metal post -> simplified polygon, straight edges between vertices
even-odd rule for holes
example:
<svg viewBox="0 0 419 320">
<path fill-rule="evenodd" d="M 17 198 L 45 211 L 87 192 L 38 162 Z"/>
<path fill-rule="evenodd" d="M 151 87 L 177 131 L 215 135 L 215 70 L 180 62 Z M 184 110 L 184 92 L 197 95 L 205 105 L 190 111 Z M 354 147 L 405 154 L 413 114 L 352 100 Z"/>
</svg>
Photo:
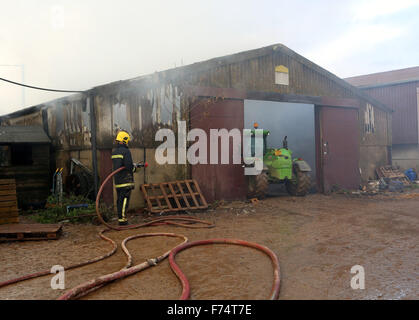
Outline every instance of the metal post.
<svg viewBox="0 0 419 320">
<path fill-rule="evenodd" d="M 146 167 L 144 167 L 143 170 L 144 177 L 143 182 L 145 184 L 147 183 L 146 174 Z M 144 149 L 143 156 L 143 162 L 145 165 L 146 161 L 146 147 L 142 148 Z"/>
<path fill-rule="evenodd" d="M 94 180 L 94 188 L 95 196 L 96 198 L 98 192 L 99 186 L 98 172 L 97 159 L 97 138 L 96 140 L 97 134 L 96 122 L 95 105 L 95 95 L 92 91 L 89 96 L 89 101 L 90 101 L 89 105 L 90 113 L 89 111 L 91 126 L 91 135 L 92 157 L 92 164 Z"/>
<path fill-rule="evenodd" d="M 60 168 L 60 170 L 57 175 L 58 194 L 58 201 L 61 207 L 62 204 L 63 196 L 63 187 L 62 172 L 63 168 Z"/>
</svg>

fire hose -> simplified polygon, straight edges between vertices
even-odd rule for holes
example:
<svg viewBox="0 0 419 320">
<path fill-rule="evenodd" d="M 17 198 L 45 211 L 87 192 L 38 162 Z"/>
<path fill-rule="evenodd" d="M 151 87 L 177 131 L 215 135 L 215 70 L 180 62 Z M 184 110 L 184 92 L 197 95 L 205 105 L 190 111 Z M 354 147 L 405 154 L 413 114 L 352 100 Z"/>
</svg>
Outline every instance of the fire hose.
<svg viewBox="0 0 419 320">
<path fill-rule="evenodd" d="M 148 233 L 144 234 L 138 234 L 124 239 L 122 245 L 123 250 L 128 259 L 126 266 L 122 269 L 116 272 L 105 275 L 81 284 L 69 290 L 58 298 L 58 300 L 66 300 L 79 298 L 98 289 L 111 282 L 134 274 L 156 265 L 170 254 L 171 250 L 169 250 L 155 259 L 150 259 L 140 264 L 131 267 L 132 262 L 132 258 L 126 247 L 126 243 L 130 240 L 141 237 L 160 236 L 176 237 L 181 238 L 184 240 L 182 244 L 186 243 L 188 240 L 185 236 L 171 233 Z"/>
<path fill-rule="evenodd" d="M 122 230 L 133 229 L 142 227 L 162 225 L 164 224 L 180 226 L 188 228 L 202 228 L 202 226 L 195 226 L 190 224 L 197 223 L 204 224 L 206 228 L 210 228 L 216 226 L 209 222 L 186 216 L 168 216 L 151 220 L 151 221 L 142 224 L 120 227 L 115 227 L 105 222 L 99 210 L 99 201 L 105 185 L 115 174 L 123 170 L 124 166 L 112 172 L 103 182 L 99 190 L 96 201 L 96 213 L 100 222 L 108 228 L 103 230 L 99 233 L 100 238 L 108 242 L 112 245 L 112 249 L 105 254 L 85 261 L 67 266 L 64 267 L 64 270 L 69 270 L 85 266 L 105 259 L 113 255 L 117 250 L 117 243 L 105 235 L 105 233 L 114 230 Z M 50 275 L 51 273 L 50 269 L 46 269 L 41 271 L 24 275 L 16 278 L 0 282 L 0 288 L 23 281 L 36 278 L 43 276 Z M 124 252 L 127 252 L 126 247 Z M 186 223 L 178 222 L 182 221 Z M 128 254 L 130 258 L 129 252 Z"/>
<path fill-rule="evenodd" d="M 276 255 L 268 248 L 255 243 L 250 242 L 236 239 L 211 239 L 207 240 L 204 240 L 186 243 L 180 245 L 175 248 L 170 252 L 169 261 L 172 270 L 176 275 L 179 279 L 181 283 L 183 288 L 180 300 L 188 300 L 190 293 L 190 289 L 189 282 L 187 278 L 176 263 L 175 261 L 175 257 L 179 252 L 192 247 L 201 245 L 216 244 L 229 244 L 245 246 L 254 248 L 261 251 L 269 256 L 272 262 L 274 269 L 274 280 L 269 299 L 274 300 L 278 299 L 280 287 L 280 270 L 279 261 Z"/>
<path fill-rule="evenodd" d="M 124 268 L 116 272 L 111 273 L 83 283 L 69 290 L 59 297 L 58 300 L 77 299 L 99 289 L 105 285 L 116 280 L 121 279 L 156 265 L 170 255 L 169 259 L 170 267 L 179 279 L 182 285 L 182 294 L 180 299 L 184 300 L 189 298 L 190 292 L 189 282 L 175 261 L 176 254 L 183 250 L 194 246 L 212 244 L 231 244 L 251 247 L 259 250 L 268 255 L 272 262 L 274 270 L 274 281 L 269 299 L 277 299 L 279 294 L 280 284 L 280 273 L 279 261 L 276 255 L 268 248 L 255 243 L 234 239 L 214 239 L 191 242 L 187 243 L 188 239 L 185 236 L 171 233 L 147 233 L 145 234 L 138 234 L 125 238 L 121 245 L 122 249 L 127 257 L 127 262 Z M 128 226 L 113 226 L 104 221 L 99 209 L 99 204 L 101 195 L 105 186 L 114 175 L 124 169 L 124 166 L 112 172 L 103 182 L 98 192 L 96 200 L 96 211 L 99 221 L 108 228 L 100 232 L 99 235 L 102 239 L 112 244 L 112 250 L 102 256 L 83 262 L 65 267 L 64 269 L 68 270 L 76 268 L 102 260 L 114 254 L 117 249 L 117 244 L 111 239 L 105 236 L 104 233 L 113 230 L 119 231 L 149 226 L 155 226 L 164 224 L 180 226 L 188 228 L 201 228 L 204 226 L 193 226 L 192 223 L 199 223 L 204 224 L 206 228 L 212 228 L 215 224 L 202 220 L 187 216 L 169 216 L 158 218 L 146 223 Z M 164 236 L 182 238 L 183 242 L 175 247 L 156 258 L 148 260 L 138 265 L 132 266 L 132 257 L 125 244 L 132 239 L 153 236 Z M 3 282 L 0 282 L 0 288 L 10 284 L 50 274 L 50 270 L 46 270 L 39 272 L 30 274 Z"/>
</svg>

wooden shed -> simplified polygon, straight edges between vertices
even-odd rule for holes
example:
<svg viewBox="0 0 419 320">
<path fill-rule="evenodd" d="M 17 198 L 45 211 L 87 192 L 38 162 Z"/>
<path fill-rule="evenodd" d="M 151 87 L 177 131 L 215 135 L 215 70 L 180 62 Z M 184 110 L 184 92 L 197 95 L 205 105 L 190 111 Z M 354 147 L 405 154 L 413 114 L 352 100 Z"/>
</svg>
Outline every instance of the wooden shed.
<svg viewBox="0 0 419 320">
<path fill-rule="evenodd" d="M 41 126 L 0 126 L 0 179 L 14 179 L 16 183 L 16 191 L 19 208 L 25 208 L 43 206 L 45 203 L 49 194 L 50 178 L 50 154 L 51 140 Z"/>
</svg>

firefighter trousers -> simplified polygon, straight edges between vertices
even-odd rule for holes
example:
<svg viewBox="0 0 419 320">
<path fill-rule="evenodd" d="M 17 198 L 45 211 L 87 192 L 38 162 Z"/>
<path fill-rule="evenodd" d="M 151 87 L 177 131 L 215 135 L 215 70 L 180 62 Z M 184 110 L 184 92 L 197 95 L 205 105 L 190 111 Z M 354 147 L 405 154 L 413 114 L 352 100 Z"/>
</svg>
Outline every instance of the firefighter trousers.
<svg viewBox="0 0 419 320">
<path fill-rule="evenodd" d="M 130 197 L 131 192 L 132 188 L 118 188 L 116 189 L 117 193 L 117 203 L 118 221 L 121 222 L 125 222 L 127 221 L 126 214 L 128 210 Z"/>
</svg>

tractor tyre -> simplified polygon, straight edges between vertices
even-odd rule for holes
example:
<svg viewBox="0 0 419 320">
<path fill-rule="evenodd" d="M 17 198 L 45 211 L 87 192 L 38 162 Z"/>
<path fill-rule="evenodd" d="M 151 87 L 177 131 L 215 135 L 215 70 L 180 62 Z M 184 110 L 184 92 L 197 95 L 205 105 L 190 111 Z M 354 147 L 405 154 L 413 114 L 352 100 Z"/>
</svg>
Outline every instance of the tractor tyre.
<svg viewBox="0 0 419 320">
<path fill-rule="evenodd" d="M 310 177 L 307 172 L 303 172 L 298 169 L 298 167 L 294 166 L 293 171 L 294 176 L 295 174 L 295 178 L 291 180 L 287 180 L 286 183 L 286 188 L 288 193 L 293 196 L 304 196 L 309 192 L 311 185 L 311 181 Z"/>
<path fill-rule="evenodd" d="M 266 172 L 262 172 L 262 173 L 256 176 L 251 176 L 250 179 L 252 180 L 250 184 L 249 189 L 248 198 L 253 198 L 264 199 L 266 196 L 268 189 L 269 184 L 268 180 L 268 176 Z"/>
</svg>

